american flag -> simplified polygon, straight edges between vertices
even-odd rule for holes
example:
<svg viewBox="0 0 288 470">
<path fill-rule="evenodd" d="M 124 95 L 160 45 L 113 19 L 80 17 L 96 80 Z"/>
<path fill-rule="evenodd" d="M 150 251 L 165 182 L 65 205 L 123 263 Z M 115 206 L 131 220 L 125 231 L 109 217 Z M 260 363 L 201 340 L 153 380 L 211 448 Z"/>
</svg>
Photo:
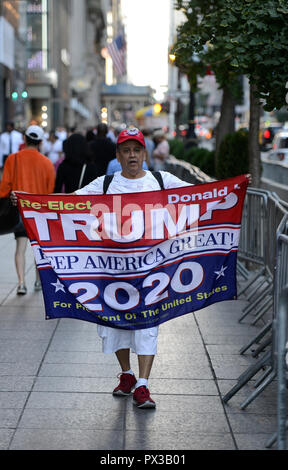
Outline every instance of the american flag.
<svg viewBox="0 0 288 470">
<path fill-rule="evenodd" d="M 114 67 L 118 75 L 124 75 L 126 69 L 125 64 L 125 55 L 126 45 L 124 37 L 120 34 L 114 39 L 112 43 L 108 44 L 107 47 L 108 52 L 112 59 Z"/>
</svg>

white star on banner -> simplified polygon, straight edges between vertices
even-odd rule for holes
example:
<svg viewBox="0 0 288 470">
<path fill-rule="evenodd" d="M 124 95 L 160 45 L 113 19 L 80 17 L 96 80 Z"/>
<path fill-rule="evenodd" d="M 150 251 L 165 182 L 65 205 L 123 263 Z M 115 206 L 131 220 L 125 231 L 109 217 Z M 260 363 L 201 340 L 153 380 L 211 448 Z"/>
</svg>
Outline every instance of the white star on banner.
<svg viewBox="0 0 288 470">
<path fill-rule="evenodd" d="M 221 276 L 225 277 L 223 276 L 225 276 L 224 272 L 227 268 L 227 265 L 225 268 L 222 264 L 222 266 L 220 270 L 221 271 L 217 271 L 213 272 L 218 275 L 217 276 L 216 280 Z"/>
<path fill-rule="evenodd" d="M 51 285 L 55 286 L 55 293 L 59 291 L 60 290 L 64 292 L 65 294 L 65 286 L 61 283 L 59 279 L 58 278 L 56 283 L 51 283 Z"/>
</svg>

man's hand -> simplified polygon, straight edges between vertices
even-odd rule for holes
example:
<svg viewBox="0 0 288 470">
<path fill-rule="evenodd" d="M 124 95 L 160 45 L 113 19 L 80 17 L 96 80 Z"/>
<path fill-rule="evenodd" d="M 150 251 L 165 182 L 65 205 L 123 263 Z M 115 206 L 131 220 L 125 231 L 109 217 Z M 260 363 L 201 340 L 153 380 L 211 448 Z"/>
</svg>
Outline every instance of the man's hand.
<svg viewBox="0 0 288 470">
<path fill-rule="evenodd" d="M 18 199 L 14 191 L 11 191 L 10 195 L 10 199 L 13 205 L 13 206 L 17 206 L 17 201 Z"/>
<path fill-rule="evenodd" d="M 249 184 L 253 183 L 252 182 L 252 178 L 251 174 L 246 174 L 247 179 L 249 180 Z"/>
<path fill-rule="evenodd" d="M 18 197 L 17 196 L 14 191 L 11 191 L 10 195 L 10 199 L 13 205 L 16 206 L 17 206 Z M 25 194 L 26 193 L 28 192 L 22 191 L 17 191 L 17 192 Z"/>
</svg>

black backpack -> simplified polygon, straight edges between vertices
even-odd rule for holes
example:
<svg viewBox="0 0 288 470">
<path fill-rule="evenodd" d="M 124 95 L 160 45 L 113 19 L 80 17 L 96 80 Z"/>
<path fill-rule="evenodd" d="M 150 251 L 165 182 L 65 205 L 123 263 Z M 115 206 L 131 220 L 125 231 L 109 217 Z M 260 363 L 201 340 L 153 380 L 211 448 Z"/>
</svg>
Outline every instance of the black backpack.
<svg viewBox="0 0 288 470">
<path fill-rule="evenodd" d="M 106 194 L 107 191 L 109 186 L 111 183 L 114 176 L 114 174 L 110 174 L 112 175 L 105 175 L 104 181 L 103 184 L 103 194 Z M 165 190 L 162 176 L 160 172 L 157 172 L 151 171 L 152 175 L 155 177 L 158 182 L 161 189 L 162 191 L 164 188 Z"/>
</svg>

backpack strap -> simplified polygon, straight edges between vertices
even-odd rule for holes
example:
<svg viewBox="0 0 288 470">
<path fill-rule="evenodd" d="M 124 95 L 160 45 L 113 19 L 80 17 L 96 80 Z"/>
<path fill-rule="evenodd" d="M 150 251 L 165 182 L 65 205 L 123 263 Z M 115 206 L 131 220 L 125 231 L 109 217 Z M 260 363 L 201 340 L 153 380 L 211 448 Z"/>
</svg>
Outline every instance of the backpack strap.
<svg viewBox="0 0 288 470">
<path fill-rule="evenodd" d="M 164 184 L 162 176 L 160 172 L 158 171 L 151 171 L 152 175 L 155 177 L 158 182 L 161 189 L 161 190 L 165 189 L 164 186 Z"/>
<path fill-rule="evenodd" d="M 103 194 L 106 194 L 109 186 L 111 183 L 113 179 L 114 175 L 115 174 L 111 174 L 109 175 L 105 175 L 104 181 L 103 184 Z"/>
</svg>

